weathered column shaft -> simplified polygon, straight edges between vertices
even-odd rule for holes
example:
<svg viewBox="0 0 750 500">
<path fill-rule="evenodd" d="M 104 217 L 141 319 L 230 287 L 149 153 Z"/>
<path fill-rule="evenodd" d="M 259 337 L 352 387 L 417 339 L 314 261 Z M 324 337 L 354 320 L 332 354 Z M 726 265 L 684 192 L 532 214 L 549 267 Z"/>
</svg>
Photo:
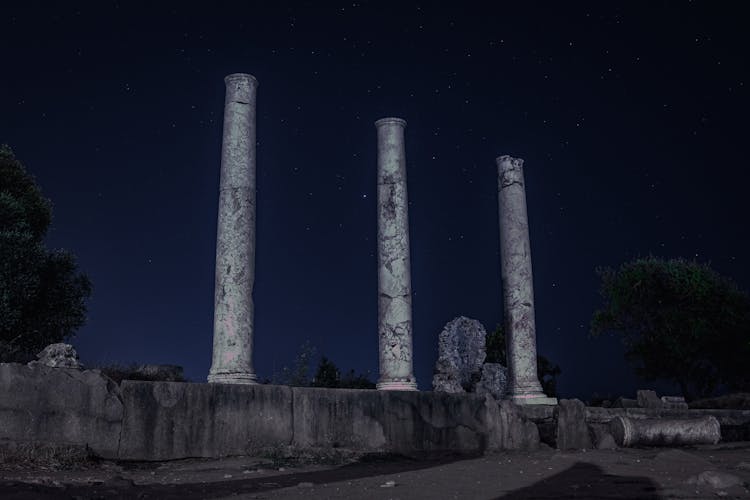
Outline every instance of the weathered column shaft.
<svg viewBox="0 0 750 500">
<path fill-rule="evenodd" d="M 256 382 L 252 361 L 254 307 L 252 295 L 254 282 L 255 252 L 256 148 L 256 102 L 257 80 L 250 74 L 231 74 L 225 78 L 226 90 L 224 116 L 216 256 L 214 329 L 212 366 L 208 378 L 208 382 L 247 384 Z"/>
<path fill-rule="evenodd" d="M 524 177 L 523 172 L 523 160 L 501 155 L 497 158 L 498 172 L 498 186 L 501 269 L 508 372 L 508 398 L 520 404 L 556 404 L 556 399 L 547 397 L 543 394 L 537 373 L 537 361 L 535 321 L 533 294 L 533 283 Z"/>
<path fill-rule="evenodd" d="M 672 446 L 706 444 L 717 444 L 721 438 L 720 424 L 715 416 L 706 416 L 701 418 L 679 419 L 660 418 L 648 419 L 637 419 L 621 416 L 615 416 L 609 423 L 610 431 L 618 445 L 623 447 L 636 446 Z"/>
<path fill-rule="evenodd" d="M 397 118 L 384 118 L 375 122 L 377 130 L 378 147 L 377 151 L 378 265 L 379 307 L 378 316 L 380 377 L 376 387 L 381 390 L 416 390 L 416 381 L 413 373 L 412 350 L 412 319 L 407 186 L 404 139 L 405 120 Z"/>
</svg>

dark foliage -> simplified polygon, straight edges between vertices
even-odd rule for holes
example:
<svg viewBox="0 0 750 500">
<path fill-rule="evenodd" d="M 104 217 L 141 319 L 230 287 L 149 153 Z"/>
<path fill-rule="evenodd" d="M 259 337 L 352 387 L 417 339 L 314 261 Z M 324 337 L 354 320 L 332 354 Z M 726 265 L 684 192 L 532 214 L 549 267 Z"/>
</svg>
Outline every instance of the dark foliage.
<svg viewBox="0 0 750 500">
<path fill-rule="evenodd" d="M 188 381 L 183 377 L 176 378 L 162 374 L 154 373 L 146 373 L 140 369 L 140 365 L 133 363 L 128 365 L 113 363 L 93 368 L 98 370 L 118 384 L 124 380 L 147 381 L 168 381 L 183 382 Z"/>
<path fill-rule="evenodd" d="M 561 368 L 550 361 L 545 357 L 537 354 L 537 374 L 542 387 L 543 392 L 550 397 L 557 397 L 556 386 L 557 388 L 557 378 L 562 372 Z M 498 363 L 507 367 L 506 346 L 506 340 L 503 327 L 497 324 L 495 331 L 487 334 L 486 341 L 486 363 Z"/>
<path fill-rule="evenodd" d="M 360 389 L 375 389 L 375 384 L 368 379 L 366 375 L 358 374 L 352 369 L 342 377 L 339 370 L 334 363 L 324 356 L 321 359 L 318 369 L 312 382 L 312 386 L 317 387 Z"/>
<path fill-rule="evenodd" d="M 51 222 L 51 204 L 43 195 L 33 179 L 7 146 L 0 147 L 0 361 L 29 361 L 48 344 L 68 340 L 86 321 L 85 301 L 91 294 L 92 286 L 87 276 L 78 272 L 75 258 L 71 253 L 61 250 L 47 251 L 44 246 L 43 239 Z"/>
<path fill-rule="evenodd" d="M 707 265 L 681 259 L 664 260 L 652 256 L 623 264 L 619 269 L 603 268 L 596 269 L 602 281 L 601 290 L 605 305 L 594 313 L 591 324 L 591 333 L 596 336 L 608 331 L 621 334 L 626 347 L 626 356 L 634 365 L 637 373 L 647 380 L 664 379 L 677 383 L 688 401 L 698 397 L 709 397 L 722 387 L 732 390 L 750 390 L 750 382 L 746 362 L 750 357 L 750 297 L 739 289 L 731 280 L 720 275 Z"/>
</svg>

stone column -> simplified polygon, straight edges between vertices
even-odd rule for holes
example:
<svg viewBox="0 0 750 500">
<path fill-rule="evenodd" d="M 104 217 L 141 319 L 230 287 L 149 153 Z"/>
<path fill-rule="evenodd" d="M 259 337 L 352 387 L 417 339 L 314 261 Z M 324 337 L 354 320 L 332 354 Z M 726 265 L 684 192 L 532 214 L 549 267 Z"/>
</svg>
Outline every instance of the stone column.
<svg viewBox="0 0 750 500">
<path fill-rule="evenodd" d="M 405 121 L 398 118 L 384 118 L 374 122 L 377 130 L 378 147 L 377 151 L 378 265 L 379 304 L 378 317 L 380 377 L 376 387 L 380 390 L 416 390 L 416 380 L 413 374 L 412 351 L 412 320 L 407 187 L 404 140 Z"/>
<path fill-rule="evenodd" d="M 535 319 L 533 300 L 533 286 L 525 188 L 523 172 L 523 160 L 507 156 L 501 156 L 496 159 L 498 167 L 498 185 L 501 268 L 508 375 L 507 398 L 519 404 L 556 404 L 558 400 L 544 396 L 537 374 Z"/>
<path fill-rule="evenodd" d="M 256 382 L 252 361 L 254 306 L 252 296 L 254 282 L 256 173 L 256 101 L 257 81 L 251 74 L 229 74 L 225 79 L 226 88 L 223 133 L 216 255 L 213 356 L 208 382 L 217 383 L 252 384 Z"/>
</svg>

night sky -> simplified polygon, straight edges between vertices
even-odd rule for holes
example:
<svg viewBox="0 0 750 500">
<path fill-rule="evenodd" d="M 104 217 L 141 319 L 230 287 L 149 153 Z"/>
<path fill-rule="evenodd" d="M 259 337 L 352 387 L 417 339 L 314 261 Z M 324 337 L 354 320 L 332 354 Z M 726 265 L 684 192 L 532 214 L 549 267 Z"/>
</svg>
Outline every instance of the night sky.
<svg viewBox="0 0 750 500">
<path fill-rule="evenodd" d="M 53 203 L 53 223 L 46 241 L 51 248 L 70 249 L 94 284 L 87 323 L 72 340 L 84 363 L 179 363 L 191 380 L 204 382 L 211 364 L 215 251 L 225 74 L 252 73 L 259 81 L 254 365 L 261 380 L 291 362 L 306 339 L 344 370 L 353 368 L 377 378 L 376 157 L 375 120 L 387 116 L 405 118 L 414 323 L 414 368 L 420 389 L 429 390 L 441 327 L 459 314 L 478 319 L 491 331 L 501 318 L 496 156 L 507 154 L 524 158 L 534 277 L 538 351 L 560 365 L 559 394 L 587 399 L 595 392 L 634 396 L 635 389 L 658 386 L 636 380 L 618 337 L 589 338 L 589 321 L 600 302 L 596 266 L 615 266 L 642 255 L 695 258 L 750 289 L 748 214 L 748 15 L 739 2 L 496 2 L 491 5 L 452 3 L 450 8 L 409 2 L 201 3 L 202 7 L 105 1 L 3 4 L 0 20 L 0 141 L 9 144 Z"/>
</svg>

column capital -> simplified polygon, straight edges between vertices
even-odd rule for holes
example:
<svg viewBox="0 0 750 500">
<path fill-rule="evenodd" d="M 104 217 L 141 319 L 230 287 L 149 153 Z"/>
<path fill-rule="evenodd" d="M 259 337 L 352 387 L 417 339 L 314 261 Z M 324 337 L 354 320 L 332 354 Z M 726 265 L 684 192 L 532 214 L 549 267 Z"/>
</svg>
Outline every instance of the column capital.
<svg viewBox="0 0 750 500">
<path fill-rule="evenodd" d="M 258 81 L 253 75 L 245 73 L 234 73 L 226 76 L 224 79 L 225 84 L 229 84 L 233 82 L 248 82 L 257 87 L 258 85 Z"/>
<path fill-rule="evenodd" d="M 514 167 L 523 167 L 524 161 L 522 158 L 518 158 L 508 155 L 501 155 L 496 158 L 496 162 L 498 166 L 503 166 L 501 165 L 510 163 Z"/>
<path fill-rule="evenodd" d="M 376 120 L 374 125 L 378 128 L 383 126 L 392 124 L 399 125 L 404 128 L 406 127 L 407 123 L 404 119 L 399 118 L 395 117 L 386 117 Z"/>
</svg>

